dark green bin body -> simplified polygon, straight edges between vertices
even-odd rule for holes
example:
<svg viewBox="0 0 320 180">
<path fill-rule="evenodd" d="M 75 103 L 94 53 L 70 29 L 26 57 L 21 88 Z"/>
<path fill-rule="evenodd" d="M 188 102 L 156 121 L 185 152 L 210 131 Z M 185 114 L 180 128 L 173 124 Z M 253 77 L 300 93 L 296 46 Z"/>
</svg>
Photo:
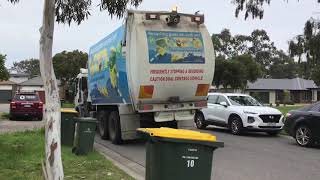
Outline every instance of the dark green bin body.
<svg viewBox="0 0 320 180">
<path fill-rule="evenodd" d="M 97 122 L 95 118 L 85 117 L 87 118 L 77 118 L 76 121 L 76 130 L 75 137 L 74 146 L 72 151 L 77 155 L 85 155 L 92 151 L 93 151 L 93 147 L 95 134 L 96 130 Z"/>
<path fill-rule="evenodd" d="M 223 142 L 209 142 L 189 140 L 154 137 L 152 135 L 147 142 L 146 163 L 146 180 L 211 180 L 212 159 L 214 150 L 219 147 L 223 147 Z"/>
<path fill-rule="evenodd" d="M 61 112 L 61 144 L 64 145 L 69 146 L 73 146 L 74 138 L 75 127 L 74 120 L 78 115 L 77 113 L 67 112 Z"/>
</svg>

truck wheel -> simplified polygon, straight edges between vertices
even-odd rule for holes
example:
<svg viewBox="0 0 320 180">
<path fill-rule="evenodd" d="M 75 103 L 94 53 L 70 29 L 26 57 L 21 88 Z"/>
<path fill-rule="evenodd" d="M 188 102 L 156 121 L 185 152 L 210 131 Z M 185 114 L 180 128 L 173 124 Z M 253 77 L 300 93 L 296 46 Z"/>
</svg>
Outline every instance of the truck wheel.
<svg viewBox="0 0 320 180">
<path fill-rule="evenodd" d="M 121 133 L 120 120 L 119 113 L 116 111 L 112 111 L 109 116 L 108 126 L 109 136 L 112 143 L 117 145 L 122 143 Z"/>
<path fill-rule="evenodd" d="M 98 124 L 99 133 L 102 139 L 109 139 L 108 127 L 108 123 L 107 122 L 109 117 L 109 113 L 107 111 L 101 110 L 103 111 L 99 111 L 97 116 Z"/>
</svg>

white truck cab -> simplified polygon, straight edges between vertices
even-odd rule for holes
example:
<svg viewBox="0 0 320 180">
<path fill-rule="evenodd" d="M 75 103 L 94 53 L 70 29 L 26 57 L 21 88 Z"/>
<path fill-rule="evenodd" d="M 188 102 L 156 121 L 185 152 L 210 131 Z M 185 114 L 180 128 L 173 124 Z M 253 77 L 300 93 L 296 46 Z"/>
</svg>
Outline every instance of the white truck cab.
<svg viewBox="0 0 320 180">
<path fill-rule="evenodd" d="M 80 72 L 77 76 L 74 83 L 75 95 L 74 101 L 75 107 L 75 108 L 80 114 L 80 116 L 87 116 L 89 115 L 88 112 L 85 107 L 84 107 L 87 102 L 91 102 L 91 99 L 89 95 L 88 97 L 88 85 L 87 87 L 88 70 L 81 67 Z"/>
</svg>

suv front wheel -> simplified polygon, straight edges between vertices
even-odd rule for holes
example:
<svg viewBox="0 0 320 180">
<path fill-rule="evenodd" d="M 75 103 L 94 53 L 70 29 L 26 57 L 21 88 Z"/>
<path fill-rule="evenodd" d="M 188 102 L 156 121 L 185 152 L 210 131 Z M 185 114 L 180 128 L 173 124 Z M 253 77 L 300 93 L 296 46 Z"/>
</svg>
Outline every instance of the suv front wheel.
<svg viewBox="0 0 320 180">
<path fill-rule="evenodd" d="M 240 117 L 236 116 L 231 116 L 233 117 L 230 117 L 229 129 L 230 129 L 232 134 L 236 135 L 240 135 L 242 133 L 243 127 L 242 121 Z"/>
<path fill-rule="evenodd" d="M 206 128 L 207 124 L 206 126 L 204 115 L 200 112 L 197 112 L 195 116 L 195 119 L 194 119 L 196 126 L 198 129 L 202 129 Z"/>
</svg>

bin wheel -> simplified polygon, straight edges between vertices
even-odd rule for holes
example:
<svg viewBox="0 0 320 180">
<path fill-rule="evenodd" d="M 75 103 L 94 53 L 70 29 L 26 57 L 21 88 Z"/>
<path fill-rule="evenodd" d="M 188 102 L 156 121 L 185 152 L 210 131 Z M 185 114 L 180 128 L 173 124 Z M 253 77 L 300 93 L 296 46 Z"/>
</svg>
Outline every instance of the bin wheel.
<svg viewBox="0 0 320 180">
<path fill-rule="evenodd" d="M 109 136 L 112 143 L 117 145 L 122 143 L 121 132 L 120 122 L 120 118 L 118 112 L 116 111 L 112 111 L 109 116 L 108 126 Z"/>
<path fill-rule="evenodd" d="M 109 113 L 106 111 L 102 111 L 104 110 L 100 111 L 99 110 L 97 117 L 98 123 L 98 127 L 99 133 L 102 139 L 109 139 L 108 126 L 107 120 L 108 120 Z"/>
<path fill-rule="evenodd" d="M 195 124 L 198 129 L 205 129 L 207 125 L 206 125 L 204 117 L 202 113 L 201 112 L 197 112 L 194 118 Z"/>
</svg>

